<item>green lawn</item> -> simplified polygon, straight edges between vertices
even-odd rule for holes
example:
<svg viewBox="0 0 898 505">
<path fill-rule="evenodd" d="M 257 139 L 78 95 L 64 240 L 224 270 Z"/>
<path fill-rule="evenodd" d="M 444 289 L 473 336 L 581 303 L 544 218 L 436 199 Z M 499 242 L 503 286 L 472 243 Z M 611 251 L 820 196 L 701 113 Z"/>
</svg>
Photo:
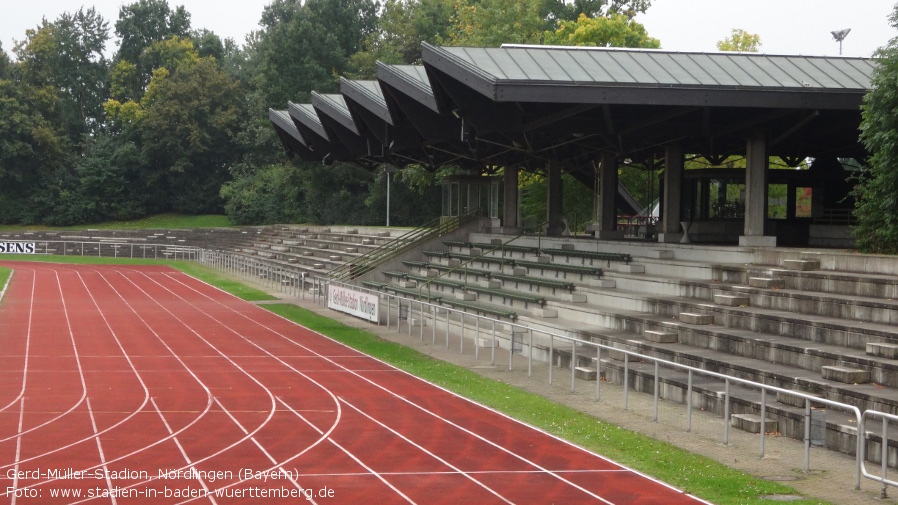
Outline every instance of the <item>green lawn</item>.
<svg viewBox="0 0 898 505">
<path fill-rule="evenodd" d="M 24 230 L 37 231 L 55 229 L 84 230 L 89 229 L 173 229 L 198 228 L 228 227 L 233 225 L 225 215 L 199 215 L 161 214 L 131 221 L 116 221 L 67 227 L 52 227 L 40 225 L 36 226 L 0 225 L 0 231 L 19 231 Z"/>
<path fill-rule="evenodd" d="M 719 505 L 759 505 L 772 503 L 761 498 L 765 495 L 797 494 L 792 488 L 779 483 L 757 479 L 709 459 L 604 422 L 571 408 L 550 401 L 543 397 L 485 377 L 467 369 L 434 359 L 410 348 L 384 340 L 366 331 L 348 326 L 297 306 L 285 304 L 265 304 L 265 308 L 356 349 L 433 383 L 649 475 L 653 476 L 695 495 Z M 247 300 L 264 300 L 277 298 L 222 276 L 212 270 L 190 262 L 73 257 L 69 256 L 31 257 L 0 255 L 0 259 L 31 259 L 72 263 L 99 264 L 167 264 Z M 800 505 L 829 504 L 816 498 L 790 502 Z M 0 287 L 7 272 L 0 268 Z"/>
<path fill-rule="evenodd" d="M 7 268 L 0 267 L 0 291 L 2 291 L 6 284 L 10 276 L 11 270 Z"/>
</svg>

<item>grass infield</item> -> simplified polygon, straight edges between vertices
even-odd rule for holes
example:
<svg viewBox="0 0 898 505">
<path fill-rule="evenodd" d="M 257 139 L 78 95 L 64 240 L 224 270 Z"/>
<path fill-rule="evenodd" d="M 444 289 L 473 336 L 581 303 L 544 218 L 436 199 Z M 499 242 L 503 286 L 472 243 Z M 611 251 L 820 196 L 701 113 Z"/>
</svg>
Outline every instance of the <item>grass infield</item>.
<svg viewBox="0 0 898 505">
<path fill-rule="evenodd" d="M 484 377 L 468 369 L 432 358 L 410 348 L 384 340 L 377 336 L 291 304 L 263 304 L 264 308 L 407 372 L 559 437 L 719 505 L 761 505 L 774 503 L 764 495 L 798 495 L 794 489 L 780 483 L 758 479 L 710 459 L 597 419 L 589 415 L 510 385 Z M 194 263 L 165 260 L 137 260 L 87 257 L 0 255 L 0 259 L 85 264 L 163 264 L 171 266 L 248 301 L 275 300 L 273 296 L 220 275 L 215 271 Z M 831 505 L 829 502 L 809 498 L 790 502 L 799 505 Z M 9 271 L 0 267 L 0 288 L 4 283 Z"/>
</svg>

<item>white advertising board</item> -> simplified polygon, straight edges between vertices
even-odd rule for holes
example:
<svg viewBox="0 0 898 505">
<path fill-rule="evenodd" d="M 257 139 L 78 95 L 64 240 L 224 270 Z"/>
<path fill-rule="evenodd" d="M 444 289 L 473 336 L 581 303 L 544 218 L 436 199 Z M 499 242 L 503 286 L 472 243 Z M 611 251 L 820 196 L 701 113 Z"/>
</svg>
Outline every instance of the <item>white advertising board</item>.
<svg viewBox="0 0 898 505">
<path fill-rule="evenodd" d="M 341 286 L 336 286 L 332 284 L 328 286 L 328 292 L 327 303 L 329 308 L 343 312 L 375 323 L 379 323 L 379 296 L 354 290 Z"/>
<path fill-rule="evenodd" d="M 36 254 L 36 246 L 34 242 L 8 242 L 0 241 L 0 253 L 19 254 Z"/>
</svg>

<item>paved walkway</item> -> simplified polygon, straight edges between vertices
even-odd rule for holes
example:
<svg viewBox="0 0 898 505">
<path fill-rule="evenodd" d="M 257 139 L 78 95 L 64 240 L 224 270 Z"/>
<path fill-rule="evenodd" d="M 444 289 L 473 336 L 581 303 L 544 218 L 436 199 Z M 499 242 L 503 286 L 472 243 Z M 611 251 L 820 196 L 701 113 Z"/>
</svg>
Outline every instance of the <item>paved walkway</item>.
<svg viewBox="0 0 898 505">
<path fill-rule="evenodd" d="M 508 352 L 502 349 L 496 349 L 496 365 L 490 364 L 490 349 L 479 349 L 481 359 L 475 358 L 471 339 L 466 340 L 465 354 L 460 354 L 457 335 L 450 335 L 450 343 L 447 349 L 443 328 L 438 328 L 436 346 L 432 342 L 429 325 L 424 328 L 425 338 L 420 339 L 420 327 L 413 327 L 411 336 L 404 324 L 401 333 L 394 327 L 379 326 L 317 305 L 310 296 L 297 298 L 257 285 L 280 299 L 281 303 L 293 303 L 351 326 L 361 328 L 388 340 L 412 347 L 429 356 L 462 366 L 488 377 L 540 395 L 594 416 L 599 419 L 700 454 L 752 475 L 770 480 L 781 481 L 807 496 L 822 499 L 834 504 L 847 505 L 898 503 L 898 489 L 890 489 L 890 497 L 882 501 L 878 482 L 863 479 L 860 490 L 854 490 L 855 475 L 854 458 L 822 448 L 812 448 L 809 475 L 804 474 L 804 447 L 802 442 L 784 437 L 767 436 L 765 440 L 765 458 L 759 458 L 760 435 L 729 429 L 729 445 L 723 445 L 723 417 L 700 411 L 693 411 L 691 432 L 685 432 L 686 414 L 684 405 L 667 401 L 659 402 L 659 423 L 652 420 L 653 404 L 651 396 L 631 391 L 628 395 L 628 409 L 624 412 L 623 389 L 620 385 L 601 382 L 601 401 L 594 401 L 595 382 L 577 381 L 575 394 L 570 392 L 570 370 L 556 368 L 552 386 L 548 382 L 548 367 L 542 363 L 533 363 L 532 377 L 528 377 L 526 358 L 515 354 L 512 371 L 508 371 Z"/>
</svg>

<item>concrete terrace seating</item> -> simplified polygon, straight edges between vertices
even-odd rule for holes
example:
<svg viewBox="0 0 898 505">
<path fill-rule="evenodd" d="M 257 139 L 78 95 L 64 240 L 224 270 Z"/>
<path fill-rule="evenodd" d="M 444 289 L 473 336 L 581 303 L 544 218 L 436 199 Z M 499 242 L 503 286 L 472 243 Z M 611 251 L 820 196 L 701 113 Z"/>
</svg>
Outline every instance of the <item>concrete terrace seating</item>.
<svg viewBox="0 0 898 505">
<path fill-rule="evenodd" d="M 495 298 L 509 301 L 509 305 L 513 305 L 515 301 L 524 302 L 525 309 L 528 303 L 533 303 L 541 306 L 545 305 L 546 301 L 545 297 L 517 291 L 488 288 L 468 283 L 440 278 L 422 276 L 403 272 L 385 271 L 381 272 L 388 277 L 399 278 L 407 281 L 411 280 L 416 282 L 418 286 L 432 285 L 442 288 L 449 288 L 453 292 L 458 291 L 483 295 L 491 301 Z"/>
<path fill-rule="evenodd" d="M 484 267 L 488 265 L 514 267 L 520 267 L 530 271 L 543 273 L 553 272 L 556 278 L 566 279 L 568 274 L 579 276 L 581 280 L 586 276 L 600 277 L 604 269 L 592 267 L 562 264 L 543 263 L 536 261 L 530 261 L 489 256 L 475 256 L 457 253 L 428 251 L 423 251 L 424 256 L 432 257 L 440 257 L 448 259 L 455 259 Z"/>
<path fill-rule="evenodd" d="M 560 281 L 538 277 L 534 277 L 523 275 L 512 275 L 494 271 L 469 268 L 450 267 L 445 265 L 418 261 L 402 261 L 405 265 L 412 268 L 425 269 L 435 269 L 445 273 L 450 273 L 460 276 L 473 276 L 476 278 L 492 279 L 513 284 L 515 288 L 525 285 L 529 286 L 528 291 L 540 292 L 540 288 L 547 288 L 551 289 L 553 295 L 560 290 L 571 292 L 575 289 L 575 283 L 567 281 Z"/>
<path fill-rule="evenodd" d="M 629 264 L 632 255 L 624 253 L 594 251 L 582 249 L 577 249 L 571 244 L 565 244 L 560 248 L 549 248 L 537 246 L 514 244 L 504 244 L 498 241 L 488 243 L 480 242 L 475 243 L 462 241 L 448 241 L 443 241 L 445 246 L 458 248 L 477 249 L 487 252 L 491 252 L 495 255 L 505 252 L 520 253 L 523 258 L 528 255 L 549 256 L 553 259 L 557 257 L 565 258 L 566 262 L 570 262 L 570 258 L 581 258 L 584 265 L 587 260 L 596 260 L 622 262 Z"/>
<path fill-rule="evenodd" d="M 858 406 L 898 413 L 898 258 L 870 257 L 840 251 L 748 248 L 689 245 L 651 245 L 622 242 L 582 243 L 576 239 L 542 237 L 539 252 L 594 248 L 620 255 L 598 282 L 588 276 L 568 278 L 580 303 L 547 295 L 547 306 L 558 313 L 551 320 L 523 313 L 518 321 L 534 328 L 563 333 L 677 362 Z M 477 248 L 493 246 L 491 235 L 477 232 L 466 240 L 444 241 L 450 252 L 424 252 L 426 261 L 405 264 L 420 271 L 435 270 L 458 281 L 467 275 L 470 283 L 502 282 L 502 289 L 533 289 L 527 278 L 554 272 L 518 268 L 535 264 L 551 268 L 542 257 L 528 264 L 529 257 L 536 254 L 537 239 L 525 240 L 503 258 L 496 252 Z M 782 433 L 802 439 L 804 407 L 784 399 L 767 406 Z M 851 450 L 855 429 L 838 411 L 826 410 L 827 444 L 835 450 Z M 701 397 L 696 405 L 723 414 L 722 381 L 698 380 L 695 385 Z M 756 417 L 760 410 L 760 392 L 733 386 L 732 412 Z M 668 370 L 661 373 L 666 397 L 682 402 L 686 387 L 686 375 Z M 630 364 L 630 385 L 650 393 L 654 384 L 652 364 Z M 610 379 L 622 382 L 623 362 L 606 354 L 602 355 L 603 367 Z M 595 367 L 594 358 L 579 351 L 576 366 Z M 890 458 L 898 458 L 898 449 L 890 448 Z"/>
<path fill-rule="evenodd" d="M 518 316 L 517 312 L 506 307 L 440 296 L 436 296 L 422 292 L 412 288 L 404 288 L 391 284 L 372 281 L 363 281 L 363 286 L 381 291 L 390 292 L 412 298 L 445 305 L 454 308 L 472 312 L 476 314 L 491 316 L 508 319 L 512 321 L 516 320 Z"/>
<path fill-rule="evenodd" d="M 352 262 L 356 258 L 391 240 L 391 233 L 401 234 L 401 230 L 392 232 L 375 229 L 362 229 L 346 227 L 320 227 L 312 226 L 280 225 L 260 228 L 252 243 L 240 248 L 239 253 L 260 258 L 274 264 L 303 269 L 311 273 L 322 273 Z"/>
</svg>

